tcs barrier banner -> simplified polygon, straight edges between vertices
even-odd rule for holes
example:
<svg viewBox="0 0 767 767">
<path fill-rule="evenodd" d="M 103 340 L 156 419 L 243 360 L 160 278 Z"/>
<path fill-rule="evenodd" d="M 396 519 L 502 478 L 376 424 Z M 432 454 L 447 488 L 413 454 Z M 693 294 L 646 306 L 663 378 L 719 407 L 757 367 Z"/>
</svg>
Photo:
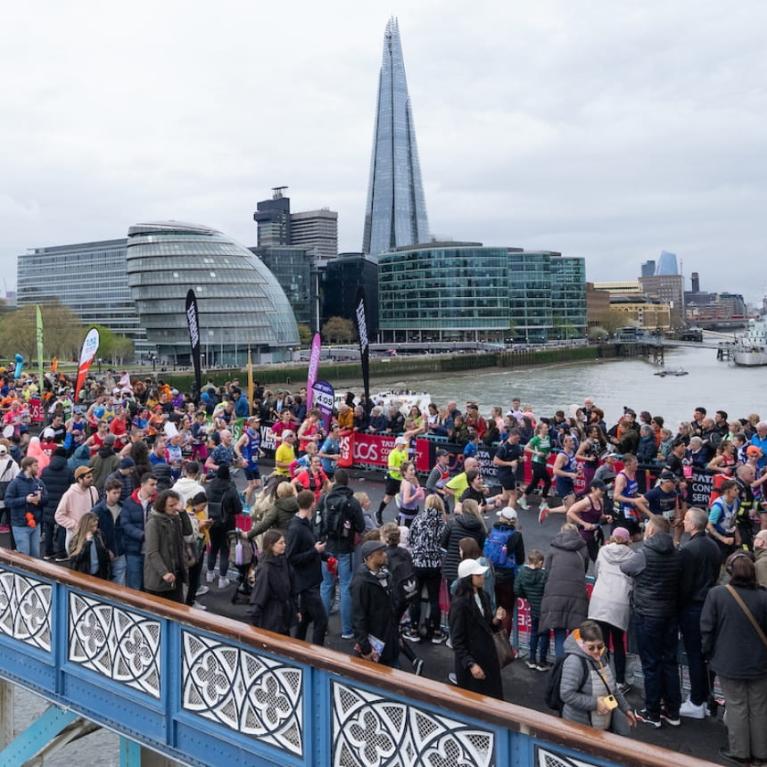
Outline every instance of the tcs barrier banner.
<svg viewBox="0 0 767 767">
<path fill-rule="evenodd" d="M 361 465 L 382 468 L 387 468 L 388 456 L 395 444 L 396 435 L 388 435 L 354 432 L 341 436 L 339 466 Z M 423 437 L 411 441 L 409 451 L 411 459 L 415 461 L 417 472 L 429 472 L 432 466 L 431 442 Z"/>
</svg>

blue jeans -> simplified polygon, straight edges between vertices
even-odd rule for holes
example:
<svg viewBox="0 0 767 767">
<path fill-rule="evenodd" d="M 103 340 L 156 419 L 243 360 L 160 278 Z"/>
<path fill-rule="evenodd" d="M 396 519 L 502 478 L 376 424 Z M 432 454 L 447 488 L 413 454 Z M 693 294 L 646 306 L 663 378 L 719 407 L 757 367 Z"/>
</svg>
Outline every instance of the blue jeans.
<svg viewBox="0 0 767 767">
<path fill-rule="evenodd" d="M 41 533 L 40 526 L 33 528 L 26 526 L 17 526 L 13 525 L 12 529 L 17 551 L 24 554 L 38 558 L 40 557 L 40 541 Z"/>
<path fill-rule="evenodd" d="M 554 628 L 555 656 L 557 658 L 564 656 L 564 645 L 568 632 L 567 628 Z"/>
<path fill-rule="evenodd" d="M 351 584 L 353 571 L 351 554 L 337 554 L 337 575 L 339 583 L 341 599 L 340 603 L 342 634 L 352 634 L 352 615 Z M 321 598 L 328 616 L 332 605 L 332 596 L 336 578 L 329 572 L 326 562 L 322 562 L 323 580 L 321 587 Z"/>
<path fill-rule="evenodd" d="M 112 576 L 111 580 L 118 585 L 126 585 L 126 578 L 127 564 L 125 555 L 121 555 L 112 560 L 111 566 L 112 568 Z"/>
<path fill-rule="evenodd" d="M 549 632 L 547 631 L 542 634 L 538 633 L 539 616 L 533 616 L 531 619 L 531 624 L 529 646 L 529 660 L 535 664 L 537 657 L 540 664 L 546 663 L 549 650 Z"/>
<path fill-rule="evenodd" d="M 143 590 L 143 582 L 144 556 L 140 554 L 125 554 L 126 564 L 126 585 L 136 590 Z"/>
<path fill-rule="evenodd" d="M 670 715 L 678 715 L 681 704 L 681 694 L 677 659 L 678 633 L 677 619 L 673 618 L 660 618 L 634 614 L 633 623 L 644 677 L 645 697 L 645 707 L 651 716 L 659 717 L 662 703 Z"/>
</svg>

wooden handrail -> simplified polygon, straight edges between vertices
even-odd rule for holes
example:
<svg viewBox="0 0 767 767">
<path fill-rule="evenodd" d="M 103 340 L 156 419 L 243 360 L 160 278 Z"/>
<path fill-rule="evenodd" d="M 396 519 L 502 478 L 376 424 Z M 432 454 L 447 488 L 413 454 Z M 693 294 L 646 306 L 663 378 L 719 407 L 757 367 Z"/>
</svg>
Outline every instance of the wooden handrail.
<svg viewBox="0 0 767 767">
<path fill-rule="evenodd" d="M 530 736 L 537 737 L 634 767 L 704 767 L 713 763 L 571 722 L 515 704 L 505 702 L 354 657 L 332 650 L 251 626 L 243 622 L 195 609 L 0 547 L 0 562 L 63 584 L 138 608 L 184 625 L 192 626 L 267 652 L 278 654 L 298 662 L 384 689 L 398 695 L 450 710 Z"/>
</svg>

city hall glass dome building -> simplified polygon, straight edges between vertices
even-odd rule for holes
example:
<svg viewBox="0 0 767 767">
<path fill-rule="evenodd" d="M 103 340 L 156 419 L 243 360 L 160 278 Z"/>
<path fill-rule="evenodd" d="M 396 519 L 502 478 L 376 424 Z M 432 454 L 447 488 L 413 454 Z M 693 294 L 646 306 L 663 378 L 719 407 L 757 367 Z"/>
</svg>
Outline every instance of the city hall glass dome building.
<svg viewBox="0 0 767 767">
<path fill-rule="evenodd" d="M 283 290 L 271 272 L 251 252 L 222 233 L 208 227 L 171 221 L 131 225 L 127 240 L 127 273 L 131 296 L 137 307 L 140 322 L 161 359 L 182 364 L 190 363 L 190 342 L 185 313 L 185 302 L 188 289 L 194 289 L 198 302 L 202 360 L 204 366 L 244 365 L 250 347 L 254 363 L 288 359 L 291 348 L 299 345 L 298 330 L 293 311 Z"/>
</svg>

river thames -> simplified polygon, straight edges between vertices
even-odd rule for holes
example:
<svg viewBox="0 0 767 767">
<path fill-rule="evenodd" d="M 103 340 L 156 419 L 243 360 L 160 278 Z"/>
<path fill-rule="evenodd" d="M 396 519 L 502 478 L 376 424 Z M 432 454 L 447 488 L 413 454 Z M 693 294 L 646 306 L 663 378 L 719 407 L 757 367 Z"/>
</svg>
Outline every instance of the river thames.
<svg viewBox="0 0 767 767">
<path fill-rule="evenodd" d="M 406 388 L 428 392 L 438 405 L 454 399 L 462 408 L 466 401 L 477 401 L 483 414 L 496 404 L 507 409 L 514 395 L 531 405 L 537 414 L 549 415 L 559 408 L 566 409 L 572 404 L 581 405 L 585 397 L 591 397 L 605 411 L 608 424 L 614 423 L 626 406 L 664 416 L 670 428 L 675 429 L 679 422 L 691 419 L 693 408 L 701 404 L 711 413 L 718 409 L 725 409 L 731 417 L 744 417 L 753 412 L 766 417 L 767 368 L 741 368 L 727 362 L 717 361 L 715 349 L 681 347 L 666 351 L 666 369 L 687 369 L 687 376 L 662 378 L 653 374 L 660 368 L 640 359 L 624 359 L 507 369 L 489 368 L 471 372 L 443 374 L 438 377 L 410 379 L 374 379 L 371 383 L 371 394 L 387 388 Z"/>
</svg>

